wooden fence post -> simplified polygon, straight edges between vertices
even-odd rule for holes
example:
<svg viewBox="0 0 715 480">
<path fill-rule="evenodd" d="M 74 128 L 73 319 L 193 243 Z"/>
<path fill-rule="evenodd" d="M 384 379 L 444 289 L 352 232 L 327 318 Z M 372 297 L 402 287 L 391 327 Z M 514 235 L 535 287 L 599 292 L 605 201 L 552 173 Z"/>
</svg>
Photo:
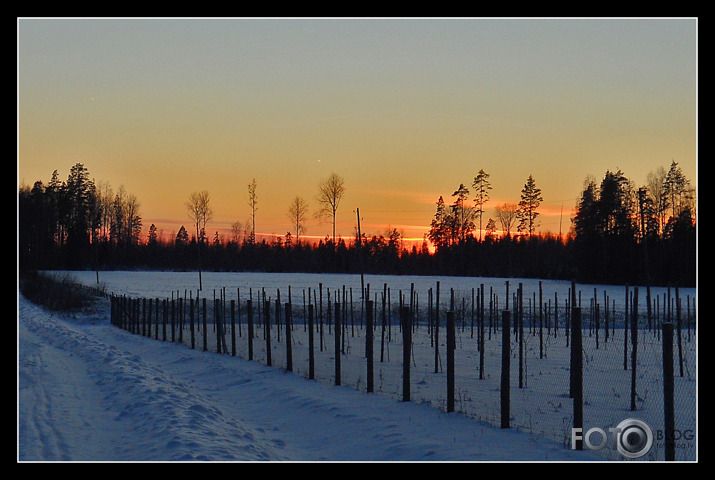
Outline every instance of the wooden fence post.
<svg viewBox="0 0 715 480">
<path fill-rule="evenodd" d="M 485 349 L 485 295 L 484 286 L 483 282 L 480 286 L 480 290 L 478 310 L 478 326 L 479 332 L 478 336 L 480 345 L 479 350 L 479 379 L 485 379 L 484 371 Z"/>
<path fill-rule="evenodd" d="M 248 359 L 253 361 L 253 339 L 254 335 L 253 326 L 253 315 L 252 300 L 250 299 L 246 301 L 247 305 L 247 329 L 248 351 Z"/>
<path fill-rule="evenodd" d="M 373 304 L 372 300 L 366 300 L 366 321 L 367 325 L 366 336 L 365 352 L 367 368 L 367 392 L 370 393 L 374 391 L 374 375 L 373 352 L 374 341 L 373 320 Z M 384 340 L 384 321 L 385 317 L 384 304 L 384 296 L 383 298 L 383 330 L 382 337 Z"/>
<path fill-rule="evenodd" d="M 411 340 L 412 342 L 410 315 L 409 306 L 401 308 L 403 345 L 403 394 L 402 399 L 405 403 L 410 401 L 410 369 L 411 347 Z"/>
<path fill-rule="evenodd" d="M 266 341 L 266 366 L 272 366 L 271 343 L 270 320 L 270 301 L 264 300 L 264 333 Z"/>
<path fill-rule="evenodd" d="M 235 328 L 236 324 L 235 317 L 235 300 L 231 298 L 230 305 L 231 331 L 231 355 L 234 356 L 236 355 L 236 347 Z"/>
<path fill-rule="evenodd" d="M 518 305 L 515 305 L 516 314 L 518 317 L 518 327 L 519 331 L 518 336 L 519 336 L 518 341 L 519 349 L 518 353 L 519 369 L 518 375 L 519 381 L 519 388 L 524 388 L 524 341 L 523 334 L 524 336 L 523 327 L 523 284 L 519 283 L 517 299 Z"/>
<path fill-rule="evenodd" d="M 571 363 L 572 367 L 571 378 L 571 391 L 573 399 L 573 428 L 578 428 L 583 429 L 583 385 L 582 368 L 583 366 L 581 316 L 581 307 L 573 307 L 572 312 L 571 325 L 572 329 L 571 342 Z M 575 444 L 575 450 L 583 450 L 583 439 L 578 439 Z"/>
<path fill-rule="evenodd" d="M 171 320 L 170 318 L 171 326 L 171 342 L 175 342 L 176 313 L 176 309 L 175 300 L 173 297 L 173 293 L 172 291 L 171 308 Z"/>
<path fill-rule="evenodd" d="M 502 361 L 500 393 L 501 393 L 501 428 L 510 428 L 510 337 L 510 311 L 505 309 L 502 313 Z"/>
<path fill-rule="evenodd" d="M 162 341 L 167 341 L 167 334 L 168 312 L 168 301 L 167 299 L 163 299 L 162 303 L 163 307 L 163 316 L 162 322 L 163 324 Z"/>
<path fill-rule="evenodd" d="M 456 343 L 455 340 L 455 334 L 454 311 L 448 311 L 447 314 L 447 381 L 447 412 L 454 412 L 455 389 L 454 380 L 455 371 L 454 370 L 454 359 Z"/>
<path fill-rule="evenodd" d="M 308 305 L 308 322 L 309 344 L 309 379 L 315 379 L 314 364 L 314 306 L 312 303 Z"/>
<path fill-rule="evenodd" d="M 202 314 L 203 318 L 202 322 L 203 332 L 202 330 L 203 342 L 203 351 L 207 351 L 207 303 L 206 298 L 202 298 Z"/>
<path fill-rule="evenodd" d="M 683 356 L 682 345 L 682 325 L 681 306 L 679 290 L 679 287 L 675 286 L 676 317 L 677 340 L 678 348 L 678 356 L 679 370 L 680 378 L 684 376 Z"/>
<path fill-rule="evenodd" d="M 155 297 L 155 323 L 154 336 L 155 340 L 158 340 L 159 336 L 159 299 Z"/>
<path fill-rule="evenodd" d="M 190 298 L 190 331 L 191 349 L 195 349 L 195 343 L 194 320 L 194 302 L 193 298 L 194 297 Z"/>
<path fill-rule="evenodd" d="M 435 350 L 434 361 L 434 373 L 438 373 L 439 369 L 439 338 L 440 316 L 439 304 L 440 298 L 440 283 L 438 280 L 436 283 L 435 312 L 434 323 L 434 346 Z"/>
<path fill-rule="evenodd" d="M 334 383 L 337 387 L 341 385 L 341 350 L 340 346 L 341 330 L 340 303 L 336 302 L 334 304 L 334 344 L 335 366 L 335 379 Z"/>
<path fill-rule="evenodd" d="M 662 344 L 663 366 L 663 397 L 664 413 L 665 461 L 675 461 L 675 432 L 674 409 L 674 358 L 673 351 L 674 323 L 667 322 L 662 324 Z"/>
<path fill-rule="evenodd" d="M 631 398 L 630 407 L 631 411 L 636 411 L 636 391 L 637 367 L 638 333 L 638 287 L 634 287 L 632 306 L 631 333 L 632 352 L 631 353 Z"/>
<path fill-rule="evenodd" d="M 292 306 L 290 302 L 285 303 L 285 324 L 286 330 L 285 334 L 286 350 L 286 371 L 291 372 L 293 371 L 292 362 L 292 334 L 291 330 L 292 320 Z"/>
</svg>

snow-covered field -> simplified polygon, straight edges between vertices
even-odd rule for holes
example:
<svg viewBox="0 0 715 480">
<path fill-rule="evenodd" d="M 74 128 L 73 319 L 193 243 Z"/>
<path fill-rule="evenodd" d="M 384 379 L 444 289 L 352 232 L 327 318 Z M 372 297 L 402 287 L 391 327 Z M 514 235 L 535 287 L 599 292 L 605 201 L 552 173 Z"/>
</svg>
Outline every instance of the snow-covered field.
<svg viewBox="0 0 715 480">
<path fill-rule="evenodd" d="M 396 325 L 385 343 L 385 361 L 380 361 L 380 328 L 375 337 L 375 395 L 365 392 L 364 330 L 358 322 L 360 276 L 204 272 L 202 296 L 212 300 L 224 287 L 229 300 L 240 294 L 241 302 L 263 289 L 274 300 L 280 288 L 281 302 L 286 302 L 290 284 L 294 309 L 293 374 L 285 373 L 285 333 L 273 326 L 271 347 L 273 368 L 265 367 L 266 351 L 260 328 L 256 330 L 254 361 L 200 351 L 201 337 L 197 334 L 197 350 L 133 335 L 110 325 L 106 302 L 92 314 L 69 318 L 47 313 L 18 297 L 18 456 L 20 460 L 622 460 L 611 444 L 599 452 L 570 450 L 572 402 L 568 395 L 568 351 L 562 329 L 544 338 L 544 358 L 539 358 L 539 335 L 525 334 L 525 387 L 518 389 L 516 343 L 512 343 L 512 430 L 499 430 L 499 384 L 501 335 L 494 332 L 485 345 L 485 379 L 478 379 L 478 355 L 468 313 L 457 328 L 456 371 L 457 413 L 445 414 L 446 392 L 446 334 L 440 333 L 440 359 L 445 368 L 434 374 L 434 352 L 426 329 L 427 290 L 440 282 L 442 307 L 448 303 L 450 288 L 454 288 L 457 307 L 464 296 L 467 312 L 471 312 L 471 290 L 483 283 L 504 299 L 506 279 L 443 277 L 366 276 L 373 300 L 387 282 L 396 304 L 398 291 L 408 294 L 413 283 L 424 316 L 413 337 L 411 403 L 400 402 L 402 381 L 402 344 Z M 662 365 L 656 335 L 644 331 L 639 344 L 637 412 L 629 411 L 631 371 L 623 371 L 623 332 L 617 328 L 608 342 L 595 349 L 595 336 L 584 335 L 584 428 L 608 428 L 629 417 L 644 419 L 655 431 L 662 428 Z M 316 337 L 316 382 L 307 380 L 307 336 L 302 325 L 303 293 L 323 283 L 324 310 L 329 293 L 353 290 L 356 319 L 346 318 L 345 353 L 341 355 L 342 385 L 334 387 L 334 337 L 325 326 L 323 352 Z M 100 281 L 108 291 L 133 297 L 167 298 L 189 294 L 196 299 L 198 273 L 138 272 L 100 272 Z M 696 334 L 683 344 L 688 374 L 680 379 L 676 363 L 676 429 L 695 431 L 697 405 Z M 595 287 L 600 297 L 605 291 L 621 310 L 626 288 L 578 285 L 586 305 Z M 570 282 L 543 282 L 544 302 L 557 292 L 560 303 L 567 299 Z M 696 460 L 695 438 L 675 449 L 677 460 Z M 246 329 L 237 338 L 237 357 L 247 357 Z M 95 272 L 71 272 L 80 281 L 92 286 L 96 281 Z M 538 290 L 538 281 L 524 279 L 525 300 Z M 645 459 L 663 459 L 663 448 L 657 442 Z M 681 289 L 680 295 L 695 298 L 695 289 Z M 209 326 L 210 349 L 215 351 L 215 335 Z M 510 293 L 521 282 L 510 278 Z M 663 295 L 665 289 L 653 289 L 652 296 Z"/>
</svg>

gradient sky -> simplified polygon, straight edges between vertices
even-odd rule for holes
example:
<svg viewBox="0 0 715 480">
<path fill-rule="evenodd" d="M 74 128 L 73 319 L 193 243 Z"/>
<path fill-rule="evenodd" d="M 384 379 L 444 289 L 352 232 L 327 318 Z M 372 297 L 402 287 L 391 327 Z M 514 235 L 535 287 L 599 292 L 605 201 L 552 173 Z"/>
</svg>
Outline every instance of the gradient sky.
<svg viewBox="0 0 715 480">
<path fill-rule="evenodd" d="M 500 202 L 517 202 L 529 174 L 542 190 L 541 230 L 558 233 L 563 205 L 563 232 L 570 228 L 569 216 L 588 174 L 600 181 L 607 170 L 620 170 L 639 187 L 649 172 L 676 161 L 695 187 L 697 172 L 697 19 L 373 19 L 46 19 L 22 18 L 18 20 L 18 184 L 46 183 L 55 169 L 64 181 L 73 163 L 82 162 L 95 180 L 108 182 L 116 192 L 121 184 L 140 201 L 145 235 L 151 222 L 167 235 L 190 223 L 184 205 L 192 191 L 209 190 L 215 215 L 207 227 L 208 235 L 249 219 L 247 186 L 254 177 L 258 186 L 257 232 L 283 234 L 292 228 L 286 214 L 291 198 L 301 194 L 315 212 L 318 183 L 334 171 L 345 178 L 346 192 L 338 211 L 338 234 L 350 238 L 356 223 L 354 208 L 360 208 L 363 233 L 381 233 L 388 224 L 410 237 L 421 238 L 433 217 L 439 195 L 449 204 L 460 182 L 468 186 L 481 168 L 491 175 L 492 188 L 484 220 Z M 324 236 L 331 232 L 330 223 L 319 223 L 310 216 L 306 234 Z"/>
</svg>

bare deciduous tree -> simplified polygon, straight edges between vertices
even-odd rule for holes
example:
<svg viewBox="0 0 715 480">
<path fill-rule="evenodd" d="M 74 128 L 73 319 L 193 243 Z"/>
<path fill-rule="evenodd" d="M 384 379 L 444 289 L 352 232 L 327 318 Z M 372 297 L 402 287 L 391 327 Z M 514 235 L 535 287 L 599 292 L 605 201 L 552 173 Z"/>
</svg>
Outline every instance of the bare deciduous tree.
<svg viewBox="0 0 715 480">
<path fill-rule="evenodd" d="M 320 219 L 332 218 L 332 234 L 333 244 L 335 244 L 336 230 L 336 213 L 340 202 L 345 192 L 344 178 L 333 172 L 329 177 L 320 183 L 318 188 L 319 190 L 316 199 L 320 207 L 315 216 Z"/>
<path fill-rule="evenodd" d="M 499 221 L 501 228 L 505 235 L 510 235 L 510 231 L 516 220 L 517 216 L 518 205 L 514 203 L 503 203 L 495 207 L 495 212 L 496 216 Z"/>
<path fill-rule="evenodd" d="M 197 236 L 198 260 L 199 282 L 199 290 L 202 290 L 201 265 L 201 245 L 203 242 L 203 234 L 207 222 L 212 218 L 213 212 L 210 206 L 210 199 L 208 191 L 205 190 L 200 192 L 194 192 L 190 194 L 189 201 L 185 204 L 189 218 L 193 221 L 196 228 Z"/>
<path fill-rule="evenodd" d="M 295 229 L 296 242 L 299 241 L 300 234 L 305 232 L 305 227 L 304 223 L 307 215 L 308 208 L 308 204 L 306 200 L 299 196 L 296 196 L 290 203 L 287 215 Z"/>
</svg>

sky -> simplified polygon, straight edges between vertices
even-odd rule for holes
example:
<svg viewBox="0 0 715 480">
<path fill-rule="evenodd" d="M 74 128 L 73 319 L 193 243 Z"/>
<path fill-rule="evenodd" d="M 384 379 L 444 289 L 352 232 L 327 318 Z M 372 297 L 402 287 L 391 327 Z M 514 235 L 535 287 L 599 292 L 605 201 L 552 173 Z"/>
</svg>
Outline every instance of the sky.
<svg viewBox="0 0 715 480">
<path fill-rule="evenodd" d="M 677 162 L 694 187 L 697 179 L 697 18 L 99 18 L 17 18 L 17 71 L 18 185 L 48 182 L 54 169 L 64 181 L 72 165 L 82 162 L 96 182 L 107 182 L 115 192 L 122 186 L 139 199 L 144 235 L 152 223 L 167 237 L 191 222 L 185 206 L 191 192 L 208 190 L 213 213 L 206 232 L 225 234 L 233 222 L 249 220 L 248 185 L 255 177 L 257 188 L 256 232 L 283 235 L 292 228 L 286 212 L 293 197 L 302 196 L 309 204 L 306 236 L 322 238 L 332 233 L 331 223 L 314 219 L 318 184 L 334 172 L 344 178 L 346 190 L 337 213 L 337 235 L 353 237 L 359 207 L 363 234 L 373 235 L 395 227 L 406 238 L 421 239 L 429 228 L 440 195 L 448 205 L 460 184 L 470 187 L 480 168 L 489 174 L 492 188 L 483 219 L 493 217 L 496 204 L 517 202 L 530 174 L 542 192 L 539 232 L 566 233 L 585 179 L 590 175 L 600 182 L 606 172 L 620 170 L 638 186 L 645 184 L 647 173 Z"/>
</svg>

